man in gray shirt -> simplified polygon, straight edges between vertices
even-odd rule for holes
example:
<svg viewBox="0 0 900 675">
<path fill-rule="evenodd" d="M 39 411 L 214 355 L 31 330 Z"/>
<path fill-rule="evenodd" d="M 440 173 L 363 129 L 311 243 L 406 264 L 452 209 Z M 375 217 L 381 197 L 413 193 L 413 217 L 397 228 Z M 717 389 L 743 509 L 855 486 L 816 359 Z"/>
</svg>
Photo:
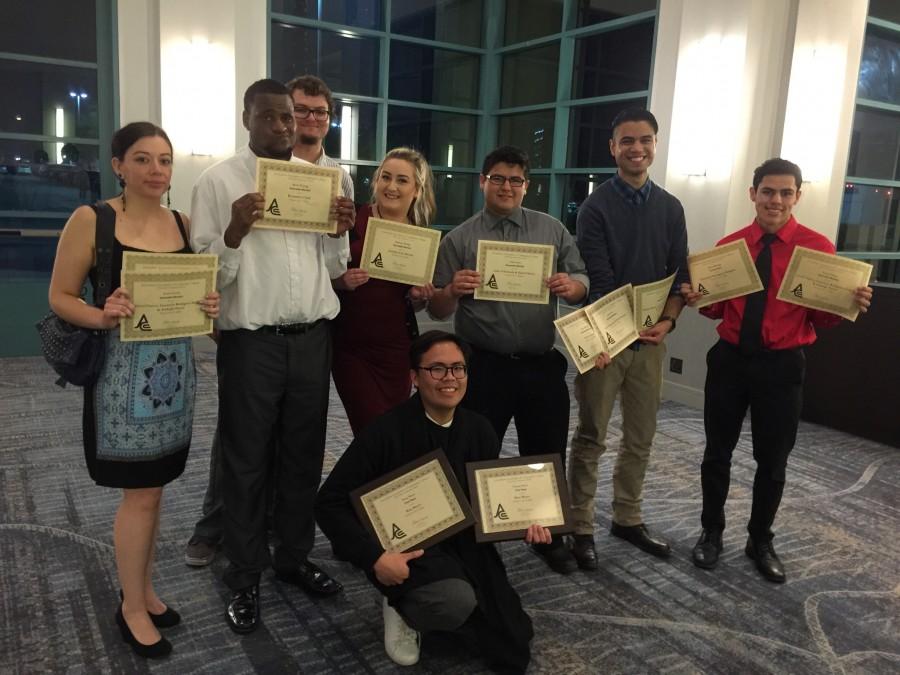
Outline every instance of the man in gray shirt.
<svg viewBox="0 0 900 675">
<path fill-rule="evenodd" d="M 586 296 L 589 284 L 585 266 L 571 235 L 555 217 L 520 206 L 528 188 L 529 155 L 516 147 L 506 146 L 494 150 L 484 159 L 480 184 L 485 197 L 485 208 L 450 232 L 441 243 L 433 284 L 440 289 L 430 301 L 429 311 L 438 320 L 454 314 L 455 332 L 473 346 L 468 391 L 462 405 L 488 417 L 501 442 L 511 421 L 515 418 L 520 456 L 559 452 L 564 466 L 569 422 L 569 393 L 565 378 L 568 362 L 554 347 L 557 298 L 576 305 Z M 472 293 L 483 283 L 475 269 L 479 240 L 552 245 L 555 249 L 555 272 L 545 281 L 553 297 L 548 305 L 475 300 Z M 578 566 L 558 535 L 551 544 L 532 547 L 556 572 L 569 573 Z"/>
</svg>

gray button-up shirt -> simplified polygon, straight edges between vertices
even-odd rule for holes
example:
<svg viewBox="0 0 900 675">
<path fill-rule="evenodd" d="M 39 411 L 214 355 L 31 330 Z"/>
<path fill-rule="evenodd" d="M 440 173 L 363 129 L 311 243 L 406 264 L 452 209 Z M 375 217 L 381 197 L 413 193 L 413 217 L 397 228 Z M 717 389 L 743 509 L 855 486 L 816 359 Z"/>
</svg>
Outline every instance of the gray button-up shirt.
<svg viewBox="0 0 900 675">
<path fill-rule="evenodd" d="M 555 272 L 565 272 L 588 288 L 589 283 L 585 264 L 578 251 L 573 237 L 558 220 L 544 213 L 518 207 L 509 217 L 498 216 L 484 209 L 448 233 L 441 242 L 433 283 L 438 289 L 451 283 L 455 272 L 464 269 L 476 270 L 478 240 L 506 241 L 520 243 L 553 245 L 556 249 Z M 541 354 L 553 348 L 555 336 L 553 321 L 557 316 L 558 299 L 552 295 L 548 305 L 476 300 L 470 295 L 461 297 L 454 318 L 455 333 L 478 348 L 504 354 L 519 353 Z"/>
</svg>

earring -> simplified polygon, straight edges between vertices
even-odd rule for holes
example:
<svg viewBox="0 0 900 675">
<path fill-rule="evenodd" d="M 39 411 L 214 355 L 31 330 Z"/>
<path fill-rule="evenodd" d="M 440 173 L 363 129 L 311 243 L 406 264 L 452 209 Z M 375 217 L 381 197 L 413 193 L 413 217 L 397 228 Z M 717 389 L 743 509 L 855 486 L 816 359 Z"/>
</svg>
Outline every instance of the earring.
<svg viewBox="0 0 900 675">
<path fill-rule="evenodd" d="M 167 208 L 171 208 L 171 202 L 170 193 L 171 187 L 169 187 L 166 194 L 167 196 Z"/>
<path fill-rule="evenodd" d="M 126 210 L 126 196 L 124 188 L 121 193 L 122 206 L 123 214 Z"/>
<path fill-rule="evenodd" d="M 125 187 L 126 183 L 123 175 L 119 174 L 117 176 L 120 185 L 123 189 Z"/>
</svg>

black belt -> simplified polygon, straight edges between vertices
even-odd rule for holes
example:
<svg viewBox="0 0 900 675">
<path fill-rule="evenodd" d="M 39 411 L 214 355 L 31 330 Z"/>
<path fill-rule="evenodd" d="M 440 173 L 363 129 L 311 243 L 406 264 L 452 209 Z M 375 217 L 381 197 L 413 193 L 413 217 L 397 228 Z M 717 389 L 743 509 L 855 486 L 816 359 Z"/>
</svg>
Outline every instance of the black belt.
<svg viewBox="0 0 900 675">
<path fill-rule="evenodd" d="M 514 360 L 534 360 L 542 358 L 553 352 L 555 350 L 551 349 L 541 353 L 528 353 L 524 352 L 506 353 L 500 353 L 488 350 L 481 349 L 478 350 L 497 357 Z"/>
<path fill-rule="evenodd" d="M 297 335 L 306 333 L 312 330 L 326 319 L 323 318 L 311 323 L 298 323 L 275 325 L 265 325 L 258 328 L 257 330 L 264 333 L 278 335 Z"/>
</svg>

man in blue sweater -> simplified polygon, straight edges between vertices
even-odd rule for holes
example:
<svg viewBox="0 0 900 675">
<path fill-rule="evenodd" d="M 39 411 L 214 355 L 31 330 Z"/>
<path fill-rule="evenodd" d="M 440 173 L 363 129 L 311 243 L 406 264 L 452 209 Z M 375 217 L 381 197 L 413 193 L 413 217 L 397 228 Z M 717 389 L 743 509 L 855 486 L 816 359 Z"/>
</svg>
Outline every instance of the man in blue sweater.
<svg viewBox="0 0 900 675">
<path fill-rule="evenodd" d="M 672 331 L 684 303 L 679 294 L 680 283 L 687 280 L 687 235 L 683 208 L 678 200 L 649 179 L 648 170 L 654 158 L 659 124 L 648 110 L 633 108 L 621 111 L 613 121 L 609 147 L 618 168 L 616 174 L 597 188 L 583 203 L 577 216 L 577 244 L 587 267 L 590 284 L 589 303 L 628 283 L 636 285 L 657 281 L 678 272 L 663 311 L 656 324 L 640 330 L 641 339 L 612 359 L 605 353 L 598 357 L 595 369 L 575 378 L 575 395 L 579 405 L 579 422 L 572 440 L 569 475 L 575 530 L 572 552 L 582 570 L 598 568 L 593 536 L 598 461 L 606 448 L 607 428 L 617 394 L 621 396 L 623 436 L 614 471 L 611 533 L 654 555 L 667 558 L 671 553 L 668 544 L 651 536 L 644 524 L 641 512 L 643 484 L 656 427 L 656 417 L 661 391 L 665 336 Z"/>
</svg>

